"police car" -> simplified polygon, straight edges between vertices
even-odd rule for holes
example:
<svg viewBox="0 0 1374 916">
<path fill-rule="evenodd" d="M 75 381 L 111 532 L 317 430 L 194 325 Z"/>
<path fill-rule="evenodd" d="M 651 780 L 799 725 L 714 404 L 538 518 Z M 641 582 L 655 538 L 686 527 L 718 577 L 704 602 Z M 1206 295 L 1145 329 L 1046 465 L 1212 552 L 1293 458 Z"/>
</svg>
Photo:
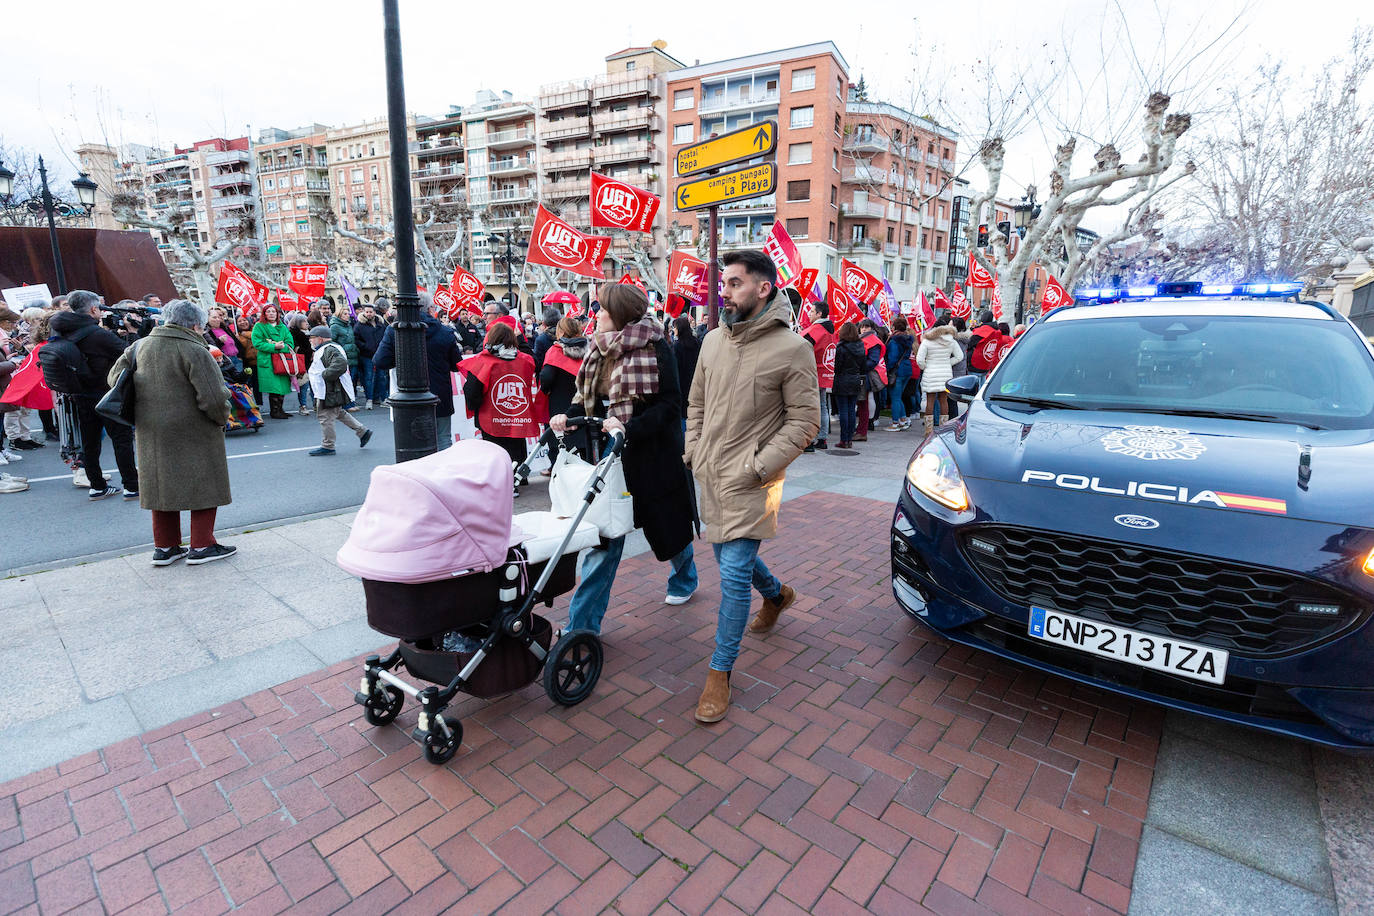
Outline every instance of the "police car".
<svg viewBox="0 0 1374 916">
<path fill-rule="evenodd" d="M 890 533 L 893 593 L 905 611 L 949 639 L 1054 674 L 1138 698 L 1328 745 L 1357 749 L 1374 746 L 1374 394 L 1374 351 L 1347 319 L 1325 305 L 1295 300 L 1298 285 L 1170 286 L 1079 292 L 1080 306 L 1055 310 L 1032 326 L 981 385 L 974 375 L 949 381 L 948 390 L 970 406 L 964 416 L 931 431 L 910 462 Z"/>
</svg>

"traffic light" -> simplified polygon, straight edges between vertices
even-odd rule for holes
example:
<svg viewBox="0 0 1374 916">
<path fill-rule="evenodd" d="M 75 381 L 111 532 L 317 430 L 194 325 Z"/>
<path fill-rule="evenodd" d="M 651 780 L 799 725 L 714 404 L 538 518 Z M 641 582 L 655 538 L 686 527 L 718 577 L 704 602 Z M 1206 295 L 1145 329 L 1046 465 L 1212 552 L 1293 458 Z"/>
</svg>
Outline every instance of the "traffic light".
<svg viewBox="0 0 1374 916">
<path fill-rule="evenodd" d="M 980 224 L 978 228 L 977 243 L 977 247 L 982 248 L 987 246 L 989 237 L 989 232 L 987 224 Z"/>
<path fill-rule="evenodd" d="M 997 224 L 997 229 L 1003 237 L 1005 242 L 1010 243 L 1011 225 L 1010 221 L 999 221 Z"/>
</svg>

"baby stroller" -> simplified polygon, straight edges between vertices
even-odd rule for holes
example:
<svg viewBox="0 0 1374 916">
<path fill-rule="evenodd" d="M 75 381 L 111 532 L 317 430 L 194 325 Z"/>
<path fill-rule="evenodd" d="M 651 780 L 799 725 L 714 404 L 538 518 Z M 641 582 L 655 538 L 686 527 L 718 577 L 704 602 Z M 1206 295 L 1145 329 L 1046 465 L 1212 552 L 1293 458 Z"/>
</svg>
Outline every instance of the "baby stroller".
<svg viewBox="0 0 1374 916">
<path fill-rule="evenodd" d="M 460 692 L 486 699 L 522 688 L 542 676 L 545 691 L 554 702 L 571 707 L 589 696 L 600 675 L 603 657 L 599 636 L 588 631 L 559 631 L 532 610 L 575 588 L 577 552 L 600 542 L 598 528 L 582 520 L 623 448 L 623 434 L 617 431 L 597 465 L 580 509 L 573 519 L 560 519 L 544 511 L 513 516 L 511 460 L 501 447 L 481 440 L 461 441 L 421 460 L 374 468 L 366 500 L 337 559 L 339 567 L 362 577 L 370 627 L 400 641 L 387 657 L 367 656 L 360 691 L 354 696 L 369 724 L 384 725 L 396 720 L 407 694 L 422 706 L 412 737 L 423 744 L 425 758 L 436 765 L 449 761 L 462 743 L 462 724 L 443 712 Z M 567 425 L 600 430 L 600 418 L 575 418 Z M 431 685 L 416 687 L 400 676 L 404 670 Z M 515 478 L 529 474 L 527 465 L 514 468 Z"/>
<path fill-rule="evenodd" d="M 224 427 L 226 433 L 247 430 L 255 433 L 262 427 L 264 422 L 251 390 L 244 382 L 246 377 L 227 356 L 222 356 L 219 361 L 221 372 L 230 395 L 230 415 Z"/>
</svg>

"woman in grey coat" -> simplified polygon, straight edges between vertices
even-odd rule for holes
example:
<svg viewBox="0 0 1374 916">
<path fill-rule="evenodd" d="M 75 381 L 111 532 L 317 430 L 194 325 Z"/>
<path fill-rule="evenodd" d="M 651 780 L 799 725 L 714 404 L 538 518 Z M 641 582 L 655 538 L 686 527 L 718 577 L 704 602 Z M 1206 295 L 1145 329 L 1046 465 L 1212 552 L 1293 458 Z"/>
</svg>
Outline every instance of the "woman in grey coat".
<svg viewBox="0 0 1374 916">
<path fill-rule="evenodd" d="M 213 532 L 217 508 L 232 502 L 223 429 L 230 413 L 229 394 L 218 366 L 202 336 L 208 315 L 203 307 L 187 300 L 174 300 L 163 306 L 164 323 L 127 350 L 110 370 L 108 380 L 112 385 L 133 357 L 137 456 L 140 470 L 140 506 L 151 511 L 155 548 L 152 565 L 165 567 L 184 557 L 189 565 L 197 565 L 232 556 L 236 548 L 216 543 Z M 182 547 L 180 511 L 190 510 L 190 548 Z"/>
</svg>

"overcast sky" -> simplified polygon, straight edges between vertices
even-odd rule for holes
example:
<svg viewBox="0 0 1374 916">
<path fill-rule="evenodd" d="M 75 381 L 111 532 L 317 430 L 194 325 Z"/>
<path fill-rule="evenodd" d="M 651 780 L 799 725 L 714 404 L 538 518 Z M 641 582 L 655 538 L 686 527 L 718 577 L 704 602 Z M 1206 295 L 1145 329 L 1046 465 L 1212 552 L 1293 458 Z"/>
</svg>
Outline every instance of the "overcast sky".
<svg viewBox="0 0 1374 916">
<path fill-rule="evenodd" d="M 1065 88 L 1057 108 L 1102 112 L 1105 98 L 1134 110 L 1141 100 L 1127 88 L 1136 63 L 1118 25 L 1125 16 L 1143 69 L 1162 59 L 1178 64 L 1239 15 L 1239 25 L 1182 73 L 1194 110 L 1216 96 L 1213 78 L 1240 79 L 1258 64 L 1279 59 L 1311 68 L 1342 50 L 1361 4 L 1351 0 L 1305 0 L 1298 5 L 1278 0 L 1218 0 L 1199 12 L 1197 2 L 1120 0 L 1120 7 L 1097 0 L 984 0 L 969 4 L 911 4 L 909 0 L 667 3 L 400 1 L 408 109 L 439 116 L 452 104 L 468 104 L 478 88 L 506 89 L 528 98 L 544 83 L 598 74 L 608 53 L 663 38 L 668 52 L 689 65 L 830 39 L 838 45 L 855 79 L 863 74 L 875 98 L 904 105 L 913 98 L 913 72 L 920 72 L 923 90 L 938 87 L 973 129 L 983 88 L 978 61 L 993 60 L 1012 73 L 1018 61 L 1037 60 L 1042 74 L 1062 68 L 1066 53 L 1090 77 L 1107 48 L 1115 70 L 1081 90 Z M 56 4 L 5 2 L 2 22 L 9 39 L 0 55 L 0 143 L 42 152 L 63 182 L 75 176 L 71 148 L 84 141 L 136 142 L 167 146 L 272 127 L 291 128 L 311 122 L 339 125 L 385 115 L 381 0 L 242 0 L 236 3 L 113 3 L 106 0 L 60 0 Z M 1029 126 L 1008 157 L 1007 180 L 1015 186 L 1045 178 L 1048 144 L 1058 141 L 1057 131 L 1042 123 Z"/>
</svg>

